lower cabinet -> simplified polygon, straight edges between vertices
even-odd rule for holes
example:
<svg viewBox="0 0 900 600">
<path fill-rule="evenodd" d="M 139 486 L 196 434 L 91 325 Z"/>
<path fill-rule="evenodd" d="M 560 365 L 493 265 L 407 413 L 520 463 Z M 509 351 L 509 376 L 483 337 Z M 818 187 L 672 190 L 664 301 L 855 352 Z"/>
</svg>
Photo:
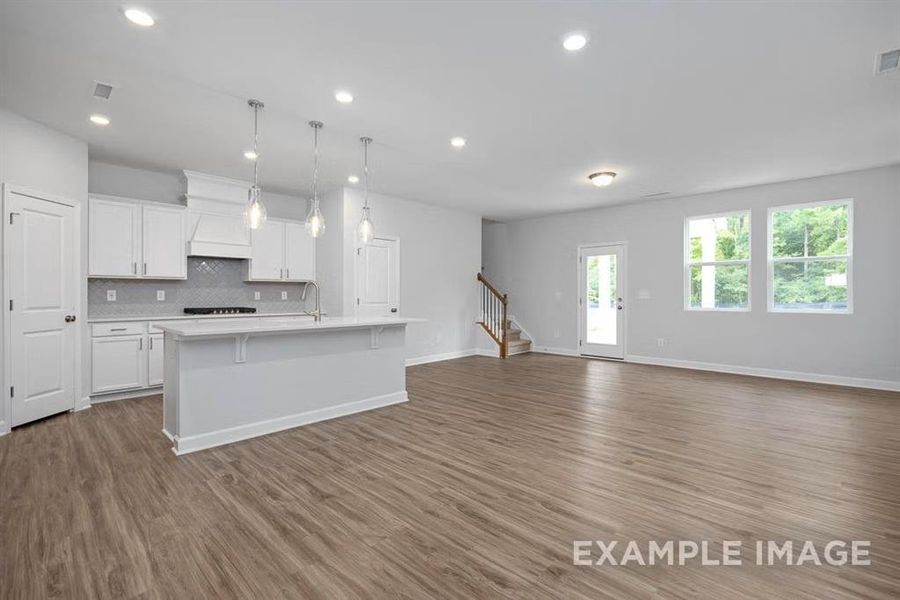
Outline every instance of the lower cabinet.
<svg viewBox="0 0 900 600">
<path fill-rule="evenodd" d="M 160 332 L 149 322 L 125 322 L 121 323 L 97 323 L 92 325 L 92 368 L 91 394 L 99 394 L 136 390 L 163 385 L 164 376 L 164 334 Z"/>
<path fill-rule="evenodd" d="M 100 393 L 145 387 L 147 359 L 144 352 L 145 334 L 104 337 L 96 337 L 92 339 L 92 393 Z"/>
<path fill-rule="evenodd" d="M 164 338 L 164 334 L 148 334 L 148 386 L 163 385 L 163 374 L 164 354 L 163 350 Z"/>
</svg>

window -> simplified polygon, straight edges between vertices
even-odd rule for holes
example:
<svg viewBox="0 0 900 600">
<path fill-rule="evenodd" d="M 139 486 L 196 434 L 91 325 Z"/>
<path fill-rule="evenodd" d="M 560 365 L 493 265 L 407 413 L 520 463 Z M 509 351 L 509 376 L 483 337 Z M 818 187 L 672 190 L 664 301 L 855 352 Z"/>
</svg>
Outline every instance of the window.
<svg viewBox="0 0 900 600">
<path fill-rule="evenodd" d="M 848 313 L 852 311 L 851 275 L 852 271 L 852 199 L 826 202 L 769 208 L 769 257 L 768 280 L 769 310 L 776 312 L 807 312 Z"/>
<path fill-rule="evenodd" d="M 685 225 L 685 308 L 689 310 L 750 310 L 750 211 L 742 211 L 727 214 L 688 218 Z"/>
</svg>

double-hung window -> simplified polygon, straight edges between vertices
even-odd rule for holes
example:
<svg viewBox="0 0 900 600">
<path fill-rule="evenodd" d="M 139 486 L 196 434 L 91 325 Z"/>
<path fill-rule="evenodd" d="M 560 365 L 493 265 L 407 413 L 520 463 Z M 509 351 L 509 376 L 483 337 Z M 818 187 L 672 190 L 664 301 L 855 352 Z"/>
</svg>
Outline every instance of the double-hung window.
<svg viewBox="0 0 900 600">
<path fill-rule="evenodd" d="M 697 310 L 745 311 L 750 309 L 750 272 L 751 256 L 750 211 L 740 211 L 731 213 L 687 218 L 685 224 L 685 310 Z"/>
<path fill-rule="evenodd" d="M 768 309 L 773 312 L 851 313 L 852 309 L 852 199 L 769 208 L 768 215 Z"/>
</svg>

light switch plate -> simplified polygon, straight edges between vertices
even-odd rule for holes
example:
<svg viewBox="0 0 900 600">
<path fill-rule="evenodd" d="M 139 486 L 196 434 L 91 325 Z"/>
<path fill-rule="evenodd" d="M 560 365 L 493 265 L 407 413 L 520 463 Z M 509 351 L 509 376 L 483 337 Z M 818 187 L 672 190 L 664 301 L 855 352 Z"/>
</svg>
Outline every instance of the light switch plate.
<svg viewBox="0 0 900 600">
<path fill-rule="evenodd" d="M 163 290 L 157 290 L 156 295 L 157 302 L 158 301 L 165 301 L 166 297 L 166 292 Z"/>
<path fill-rule="evenodd" d="M 107 301 L 110 302 L 115 302 L 117 298 L 117 294 L 116 290 L 107 290 L 106 297 Z"/>
<path fill-rule="evenodd" d="M 286 300 L 288 299 L 288 295 L 287 291 L 282 291 L 281 294 L 281 298 L 282 300 Z"/>
<path fill-rule="evenodd" d="M 261 294 L 259 291 L 255 291 L 254 294 L 254 300 L 260 300 L 261 298 Z"/>
</svg>

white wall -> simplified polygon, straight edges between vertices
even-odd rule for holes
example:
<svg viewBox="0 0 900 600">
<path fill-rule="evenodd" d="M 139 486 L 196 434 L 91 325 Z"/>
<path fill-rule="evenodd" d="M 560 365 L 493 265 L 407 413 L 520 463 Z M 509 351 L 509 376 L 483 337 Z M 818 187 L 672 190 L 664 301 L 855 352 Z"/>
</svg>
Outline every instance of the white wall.
<svg viewBox="0 0 900 600">
<path fill-rule="evenodd" d="M 88 187 L 88 149 L 85 143 L 55 131 L 4 109 L 0 109 L 0 182 L 26 187 L 38 191 L 67 198 L 78 202 L 81 207 L 81 267 L 86 273 L 87 247 L 87 231 L 86 202 Z M 87 344 L 86 325 L 87 287 L 83 278 L 80 293 L 82 310 L 81 314 L 82 348 Z M 89 374 L 78 359 L 76 367 L 82 371 L 81 381 L 76 383 L 77 402 L 81 402 L 89 387 Z M 0 402 L 0 423 L 0 434 L 9 426 L 5 413 L 6 402 Z M 0 360 L 0 389 L 5 391 L 0 397 L 5 397 L 8 386 L 2 372 L 4 361 Z M 0 271 L 0 283 L 4 279 Z"/>
<path fill-rule="evenodd" d="M 400 313 L 405 316 L 426 318 L 427 323 L 410 324 L 407 329 L 407 359 L 413 361 L 471 352 L 476 346 L 476 322 L 478 311 L 478 295 L 475 277 L 480 268 L 481 250 L 481 218 L 472 213 L 447 209 L 377 194 L 370 194 L 371 215 L 377 234 L 400 237 Z M 343 311 L 345 315 L 355 314 L 355 261 L 357 244 L 356 229 L 361 216 L 363 197 L 360 190 L 345 188 L 343 215 Z"/>
<path fill-rule="evenodd" d="M 511 222 L 502 226 L 487 224 L 484 229 L 487 273 L 508 285 L 512 312 L 534 338 L 536 347 L 575 352 L 577 345 L 577 245 L 627 240 L 627 355 L 869 380 L 859 384 L 900 381 L 900 278 L 896 261 L 900 254 L 900 165 L 875 169 L 673 199 Z M 853 315 L 775 314 L 766 311 L 766 209 L 770 206 L 854 197 L 854 311 Z M 683 310 L 683 224 L 685 217 L 734 209 L 752 209 L 752 311 L 748 313 L 690 312 Z M 637 290 L 648 290 L 651 298 L 638 301 Z M 667 338 L 668 346 L 657 348 L 657 338 Z"/>
<path fill-rule="evenodd" d="M 182 203 L 185 190 L 185 184 L 180 173 L 157 171 L 107 163 L 92 160 L 89 164 L 89 193 L 119 196 L 143 200 L 170 203 Z M 298 196 L 288 195 L 267 191 L 263 184 L 263 201 L 266 205 L 269 217 L 300 220 L 305 219 L 307 208 L 307 199 Z"/>
</svg>

